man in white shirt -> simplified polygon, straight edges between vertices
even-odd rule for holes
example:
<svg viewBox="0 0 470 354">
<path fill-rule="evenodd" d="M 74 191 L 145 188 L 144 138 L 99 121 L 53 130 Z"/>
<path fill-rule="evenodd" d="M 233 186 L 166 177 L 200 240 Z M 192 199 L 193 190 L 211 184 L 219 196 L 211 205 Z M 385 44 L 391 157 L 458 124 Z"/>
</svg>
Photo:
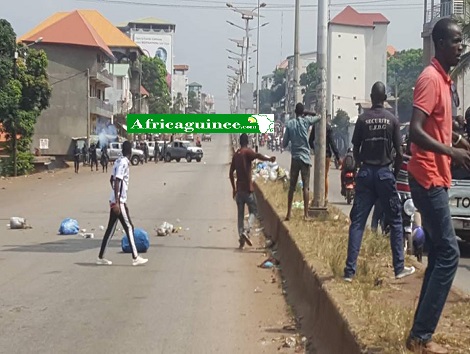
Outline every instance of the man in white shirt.
<svg viewBox="0 0 470 354">
<path fill-rule="evenodd" d="M 122 156 L 115 161 L 112 174 L 110 181 L 113 190 L 110 197 L 110 213 L 108 225 L 102 243 L 98 259 L 96 264 L 103 265 L 111 265 L 112 262 L 104 258 L 105 251 L 109 241 L 113 237 L 116 227 L 118 219 L 124 229 L 129 241 L 129 245 L 131 246 L 133 262 L 134 266 L 145 264 L 149 261 L 139 256 L 135 245 L 134 236 L 134 227 L 131 221 L 128 208 L 126 203 L 129 180 L 129 168 L 130 164 L 129 160 L 132 152 L 132 146 L 129 141 L 125 141 L 122 146 Z"/>
</svg>

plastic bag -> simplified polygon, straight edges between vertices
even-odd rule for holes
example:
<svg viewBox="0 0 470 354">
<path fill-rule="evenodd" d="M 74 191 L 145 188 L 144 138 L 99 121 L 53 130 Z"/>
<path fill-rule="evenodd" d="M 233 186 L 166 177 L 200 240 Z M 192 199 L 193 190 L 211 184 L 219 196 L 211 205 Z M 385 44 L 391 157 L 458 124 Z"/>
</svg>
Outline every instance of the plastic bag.
<svg viewBox="0 0 470 354">
<path fill-rule="evenodd" d="M 10 229 L 24 229 L 26 225 L 26 221 L 24 218 L 18 217 L 11 217 L 10 220 Z"/>
<path fill-rule="evenodd" d="M 148 250 L 150 245 L 148 235 L 146 231 L 142 229 L 138 228 L 134 229 L 134 240 L 136 248 L 138 253 L 144 253 Z M 128 235 L 124 235 L 121 241 L 121 247 L 123 252 L 126 253 L 132 253 L 127 236 Z"/>
<path fill-rule="evenodd" d="M 62 222 L 59 229 L 59 234 L 64 235 L 73 235 L 78 234 L 80 229 L 77 220 L 69 218 L 65 218 Z"/>
<path fill-rule="evenodd" d="M 165 222 L 157 228 L 157 235 L 160 236 L 165 236 L 176 231 L 173 225 L 167 222 Z"/>
</svg>

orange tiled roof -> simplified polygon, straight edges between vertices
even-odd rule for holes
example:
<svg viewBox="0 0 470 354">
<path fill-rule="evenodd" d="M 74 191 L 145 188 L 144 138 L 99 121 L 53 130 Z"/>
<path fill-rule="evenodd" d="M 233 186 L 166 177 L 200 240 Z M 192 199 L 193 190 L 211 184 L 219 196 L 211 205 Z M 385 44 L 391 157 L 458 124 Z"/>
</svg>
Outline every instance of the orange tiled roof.
<svg viewBox="0 0 470 354">
<path fill-rule="evenodd" d="M 330 22 L 332 24 L 351 26 L 362 27 L 374 27 L 375 24 L 390 24 L 389 20 L 379 13 L 360 13 L 358 12 L 350 6 L 347 6 L 346 8 L 333 18 Z"/>
<path fill-rule="evenodd" d="M 104 41 L 108 47 L 122 47 L 139 49 L 140 47 L 105 18 L 101 13 L 95 10 L 76 10 L 75 12 L 80 13 L 89 23 Z M 25 38 L 31 38 L 33 35 L 36 39 L 41 36 L 37 35 L 39 31 L 62 19 L 66 16 L 70 14 L 70 12 L 58 12 L 48 18 L 26 34 L 18 39 L 23 42 Z"/>
<path fill-rule="evenodd" d="M 23 38 L 23 42 L 34 42 L 37 38 L 42 37 L 42 43 L 67 44 L 78 45 L 99 48 L 106 54 L 112 58 L 115 58 L 112 52 L 101 37 L 95 30 L 93 26 L 78 11 L 74 11 L 39 31 L 29 37 Z"/>
</svg>

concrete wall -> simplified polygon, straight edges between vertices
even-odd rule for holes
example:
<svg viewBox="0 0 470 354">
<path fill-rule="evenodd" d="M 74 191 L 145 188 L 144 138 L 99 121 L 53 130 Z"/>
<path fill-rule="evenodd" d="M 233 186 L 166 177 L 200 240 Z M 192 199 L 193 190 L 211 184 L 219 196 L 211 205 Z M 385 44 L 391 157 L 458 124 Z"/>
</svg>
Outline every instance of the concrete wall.
<svg viewBox="0 0 470 354">
<path fill-rule="evenodd" d="M 357 115 L 357 109 L 356 102 L 365 100 L 365 95 L 366 67 L 369 65 L 367 56 L 366 47 L 371 40 L 370 35 L 365 27 L 357 27 L 337 25 L 330 25 L 329 30 L 329 40 L 330 44 L 329 48 L 328 83 L 328 101 L 329 99 L 328 111 L 333 112 L 333 116 L 339 108 L 346 111 L 351 118 Z"/>
<path fill-rule="evenodd" d="M 182 72 L 178 72 L 174 73 L 172 78 L 173 82 L 172 95 L 173 93 L 173 101 L 174 103 L 176 98 L 179 92 L 180 93 L 181 93 L 183 97 L 185 104 L 184 108 L 185 107 L 187 107 L 188 103 L 188 76 L 185 74 L 180 73 Z"/>
<path fill-rule="evenodd" d="M 87 105 L 88 79 L 85 70 L 97 64 L 97 50 L 80 46 L 39 44 L 35 48 L 45 50 L 49 61 L 48 68 L 49 80 L 52 86 L 52 93 L 49 108 L 42 112 L 37 121 L 33 138 L 32 149 L 39 146 L 39 139 L 49 139 L 49 149 L 41 152 L 46 155 L 72 155 L 72 137 L 87 137 L 87 131 L 88 114 Z"/>
</svg>

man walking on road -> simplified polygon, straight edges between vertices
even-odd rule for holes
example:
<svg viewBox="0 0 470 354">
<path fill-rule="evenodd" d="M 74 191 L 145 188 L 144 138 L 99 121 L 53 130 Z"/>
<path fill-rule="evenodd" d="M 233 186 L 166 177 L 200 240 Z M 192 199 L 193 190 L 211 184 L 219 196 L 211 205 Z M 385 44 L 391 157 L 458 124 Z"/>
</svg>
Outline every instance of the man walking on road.
<svg viewBox="0 0 470 354">
<path fill-rule="evenodd" d="M 355 274 L 357 261 L 361 246 L 364 231 L 369 214 L 377 199 L 379 199 L 391 228 L 390 238 L 395 276 L 397 280 L 415 273 L 415 267 L 404 267 L 404 253 L 403 234 L 400 199 L 396 187 L 396 178 L 402 162 L 401 139 L 399 121 L 395 116 L 384 108 L 384 103 L 387 99 L 385 85 L 381 82 L 377 82 L 372 86 L 371 94 L 372 108 L 358 117 L 352 140 L 355 161 L 362 164 L 356 176 L 356 188 L 354 202 L 350 214 L 351 223 L 349 231 L 348 252 L 346 264 L 344 271 L 344 280 L 350 282 Z M 395 162 L 393 161 L 392 153 L 393 147 L 396 152 Z M 394 162 L 394 172 L 390 170 L 390 165 Z"/>
<path fill-rule="evenodd" d="M 309 184 L 310 178 L 310 170 L 311 166 L 310 149 L 308 138 L 308 130 L 311 125 L 314 130 L 313 125 L 320 121 L 320 117 L 310 112 L 305 111 L 302 103 L 297 103 L 295 110 L 296 118 L 290 120 L 286 123 L 286 127 L 283 139 L 283 148 L 286 149 L 290 141 L 291 145 L 290 187 L 288 194 L 288 207 L 286 221 L 290 220 L 293 198 L 300 172 L 303 185 L 304 215 L 304 219 L 308 219 Z"/>
<path fill-rule="evenodd" d="M 241 134 L 240 139 L 240 148 L 234 153 L 230 168 L 229 176 L 232 187 L 232 194 L 237 204 L 238 216 L 239 249 L 243 249 L 245 243 L 252 247 L 252 242 L 249 235 L 255 218 L 258 214 L 252 179 L 252 162 L 257 159 L 264 161 L 269 161 L 273 162 L 277 159 L 274 156 L 270 157 L 257 153 L 248 147 L 249 139 L 247 134 Z M 244 221 L 245 203 L 248 207 L 249 213 L 248 226 L 247 231 L 244 226 Z M 234 171 L 237 177 L 235 185 Z"/>
<path fill-rule="evenodd" d="M 428 353 L 443 354 L 448 353 L 447 349 L 432 341 L 433 336 L 453 282 L 458 266 L 460 254 L 455 232 L 450 215 L 448 191 L 452 178 L 450 166 L 451 161 L 470 170 L 470 145 L 462 136 L 452 132 L 452 99 L 455 106 L 459 107 L 459 101 L 455 87 L 448 73 L 452 67 L 458 64 L 463 50 L 461 29 L 454 20 L 446 18 L 438 21 L 433 28 L 432 37 L 435 48 L 435 56 L 418 78 L 415 87 L 412 119 L 410 123 L 411 159 L 408 165 L 409 183 L 413 200 L 421 215 L 428 248 L 428 266 L 426 270 L 412 328 L 406 344 L 407 348 L 416 353 Z"/>
<path fill-rule="evenodd" d="M 109 240 L 113 237 L 118 221 L 119 220 L 124 229 L 131 247 L 134 266 L 145 264 L 149 261 L 139 256 L 135 245 L 134 236 L 134 227 L 131 221 L 127 204 L 127 195 L 129 180 L 129 168 L 130 164 L 129 160 L 132 153 L 132 146 L 129 141 L 125 141 L 122 145 L 122 156 L 117 159 L 113 166 L 113 172 L 110 181 L 113 190 L 110 197 L 110 213 L 108 225 L 102 242 L 97 264 L 102 265 L 111 265 L 112 262 L 104 258 L 103 259 Z"/>
<path fill-rule="evenodd" d="M 79 165 L 81 152 L 79 147 L 78 144 L 79 143 L 76 143 L 74 149 L 74 161 L 75 173 L 78 173 L 79 171 Z"/>
</svg>

